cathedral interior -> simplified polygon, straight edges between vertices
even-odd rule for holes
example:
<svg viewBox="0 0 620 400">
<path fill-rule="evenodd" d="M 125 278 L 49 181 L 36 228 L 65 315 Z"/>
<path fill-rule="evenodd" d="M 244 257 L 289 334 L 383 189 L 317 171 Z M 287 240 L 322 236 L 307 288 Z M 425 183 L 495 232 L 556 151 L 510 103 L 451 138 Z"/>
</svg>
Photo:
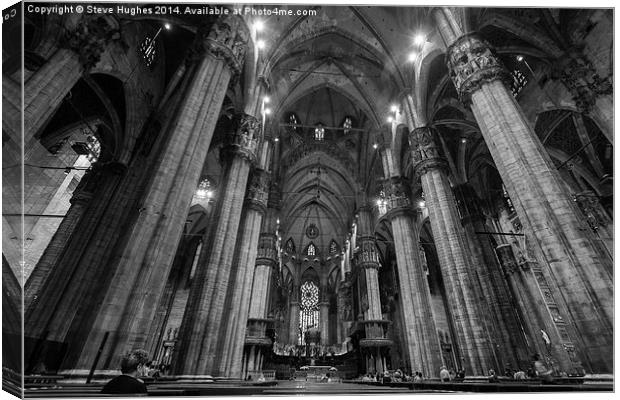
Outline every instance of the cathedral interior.
<svg viewBox="0 0 620 400">
<path fill-rule="evenodd" d="M 329 365 L 345 378 L 399 369 L 437 379 L 441 366 L 482 377 L 490 370 L 526 370 L 538 356 L 555 377 L 613 374 L 613 9 L 340 6 L 279 6 L 282 13 L 237 12 L 230 4 L 185 13 L 183 5 L 139 5 L 161 11 L 153 14 L 126 11 L 43 14 L 25 8 L 22 17 L 3 23 L 3 229 L 3 370 L 28 374 L 47 373 L 82 379 L 115 375 L 122 354 L 141 348 L 165 376 L 249 378 L 270 370 L 278 380 L 311 366 Z"/>
</svg>

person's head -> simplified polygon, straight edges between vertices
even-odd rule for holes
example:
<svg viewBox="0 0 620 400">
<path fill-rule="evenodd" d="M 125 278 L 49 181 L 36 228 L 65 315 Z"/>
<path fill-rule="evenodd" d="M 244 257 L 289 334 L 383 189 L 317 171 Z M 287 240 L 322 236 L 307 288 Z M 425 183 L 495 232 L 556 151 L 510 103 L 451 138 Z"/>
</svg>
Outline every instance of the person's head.
<svg viewBox="0 0 620 400">
<path fill-rule="evenodd" d="M 121 372 L 124 374 L 137 374 L 140 365 L 144 365 L 148 360 L 148 354 L 143 350 L 134 350 L 124 355 L 121 360 Z"/>
</svg>

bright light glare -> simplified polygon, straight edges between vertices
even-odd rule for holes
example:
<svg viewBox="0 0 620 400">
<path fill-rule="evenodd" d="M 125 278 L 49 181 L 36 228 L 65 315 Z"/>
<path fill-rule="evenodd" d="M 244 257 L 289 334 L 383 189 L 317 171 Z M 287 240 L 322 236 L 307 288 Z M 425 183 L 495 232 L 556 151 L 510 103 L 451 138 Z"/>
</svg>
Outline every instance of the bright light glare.
<svg viewBox="0 0 620 400">
<path fill-rule="evenodd" d="M 171 24 L 167 23 L 166 24 L 165 22 L 164 27 L 166 30 L 170 30 L 171 28 Z"/>
<path fill-rule="evenodd" d="M 270 108 L 266 108 L 264 112 L 265 112 L 265 115 L 269 115 L 271 114 L 271 110 Z"/>
<path fill-rule="evenodd" d="M 414 41 L 416 45 L 421 45 L 425 43 L 426 41 L 425 35 L 419 34 L 415 37 Z"/>
<path fill-rule="evenodd" d="M 264 40 L 258 40 L 256 44 L 257 46 L 257 48 L 262 49 L 264 48 L 266 44 Z"/>
<path fill-rule="evenodd" d="M 415 60 L 417 57 L 417 53 L 413 52 L 409 54 L 408 59 L 411 62 L 415 61 Z"/>
<path fill-rule="evenodd" d="M 425 207 L 425 202 L 424 201 L 420 201 L 419 204 L 420 207 Z"/>
<path fill-rule="evenodd" d="M 267 96 L 266 95 L 263 99 L 264 103 L 267 104 L 270 102 L 270 98 Z"/>
<path fill-rule="evenodd" d="M 391 111 L 391 112 L 395 113 L 398 112 L 398 106 L 396 105 L 392 105 L 390 109 Z"/>
<path fill-rule="evenodd" d="M 257 32 L 258 32 L 262 31 L 264 27 L 264 23 L 263 22 L 259 20 L 254 23 L 254 27 Z"/>
<path fill-rule="evenodd" d="M 389 123 L 392 123 L 394 120 L 395 119 L 391 116 L 390 115 L 387 119 L 388 124 Z"/>
</svg>

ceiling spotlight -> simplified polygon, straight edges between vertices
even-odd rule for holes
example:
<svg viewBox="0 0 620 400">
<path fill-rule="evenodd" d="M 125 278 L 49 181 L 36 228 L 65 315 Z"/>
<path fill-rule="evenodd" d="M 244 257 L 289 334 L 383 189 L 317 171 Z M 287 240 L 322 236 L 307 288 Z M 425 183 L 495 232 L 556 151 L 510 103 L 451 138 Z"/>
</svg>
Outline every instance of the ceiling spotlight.
<svg viewBox="0 0 620 400">
<path fill-rule="evenodd" d="M 398 112 L 398 106 L 396 105 L 392 105 L 390 109 L 391 111 L 391 112 L 395 113 Z"/>
<path fill-rule="evenodd" d="M 421 201 L 418 203 L 420 205 L 418 206 L 422 208 L 425 207 L 425 201 Z"/>
<path fill-rule="evenodd" d="M 256 43 L 256 45 L 258 49 L 262 49 L 264 48 L 266 44 L 264 40 L 258 40 Z"/>
<path fill-rule="evenodd" d="M 420 34 L 419 34 L 415 36 L 414 41 L 416 45 L 421 45 L 425 43 L 426 42 L 426 38 L 424 35 Z"/>
<path fill-rule="evenodd" d="M 264 23 L 261 21 L 259 20 L 255 22 L 254 25 L 255 30 L 258 32 L 262 31 L 264 27 Z"/>
<path fill-rule="evenodd" d="M 277 136 L 274 140 L 274 142 L 279 142 L 279 138 Z"/>
<path fill-rule="evenodd" d="M 415 61 L 416 57 L 417 59 L 417 53 L 415 52 L 413 52 L 409 54 L 408 59 L 411 62 Z"/>
<path fill-rule="evenodd" d="M 466 143 L 467 141 L 467 139 L 466 138 L 462 138 L 461 141 L 461 143 Z"/>
<path fill-rule="evenodd" d="M 170 23 L 166 23 L 165 22 L 164 27 L 166 30 L 170 30 L 171 29 L 171 25 Z"/>
<path fill-rule="evenodd" d="M 271 113 L 271 109 L 269 108 L 267 108 L 264 110 L 265 114 L 266 115 L 270 115 Z"/>
<path fill-rule="evenodd" d="M 373 149 L 377 149 L 378 147 L 379 146 L 375 143 L 372 145 Z"/>
<path fill-rule="evenodd" d="M 518 55 L 516 58 L 518 62 L 522 62 L 524 58 L 522 55 Z"/>
<path fill-rule="evenodd" d="M 264 103 L 267 104 L 270 102 L 270 98 L 267 96 L 266 95 L 263 99 Z"/>
<path fill-rule="evenodd" d="M 395 119 L 391 116 L 390 115 L 387 119 L 388 124 L 389 123 L 392 123 L 394 120 Z"/>
</svg>

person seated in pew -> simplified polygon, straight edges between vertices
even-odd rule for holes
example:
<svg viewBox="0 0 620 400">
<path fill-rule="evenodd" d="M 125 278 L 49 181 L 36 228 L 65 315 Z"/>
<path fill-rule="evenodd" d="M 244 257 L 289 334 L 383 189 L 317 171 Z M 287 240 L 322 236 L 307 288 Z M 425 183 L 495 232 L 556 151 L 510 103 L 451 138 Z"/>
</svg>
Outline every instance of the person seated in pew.
<svg viewBox="0 0 620 400">
<path fill-rule="evenodd" d="M 122 357 L 121 362 L 121 373 L 122 374 L 111 380 L 102 388 L 101 393 L 104 394 L 121 394 L 125 395 L 130 394 L 148 394 L 147 389 L 145 384 L 142 380 L 137 378 L 138 374 L 138 368 L 142 366 L 142 361 L 140 355 L 136 352 L 130 352 Z"/>
</svg>

